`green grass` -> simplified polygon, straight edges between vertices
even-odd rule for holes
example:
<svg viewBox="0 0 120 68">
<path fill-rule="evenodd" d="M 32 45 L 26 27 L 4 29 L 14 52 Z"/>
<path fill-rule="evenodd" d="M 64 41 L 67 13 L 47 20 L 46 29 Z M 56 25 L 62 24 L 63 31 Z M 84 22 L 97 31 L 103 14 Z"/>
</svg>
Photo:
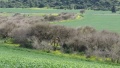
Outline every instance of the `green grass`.
<svg viewBox="0 0 120 68">
<path fill-rule="evenodd" d="M 0 12 L 4 13 L 2 12 L 13 13 L 49 13 L 47 14 L 51 13 L 55 13 L 68 12 L 78 13 L 80 11 L 78 10 L 66 10 L 62 9 L 64 10 L 58 9 L 53 9 L 39 8 L 0 8 Z"/>
<path fill-rule="evenodd" d="M 120 68 L 120 65 L 111 65 L 106 63 L 102 63 L 89 61 L 82 60 L 78 58 L 74 58 L 60 55 L 56 55 L 52 53 L 40 52 L 42 51 L 28 49 L 16 47 L 14 46 L 8 46 L 7 44 L 7 46 L 4 44 L 0 44 L 0 68 Z M 2 43 L 1 41 L 0 43 Z"/>
<path fill-rule="evenodd" d="M 55 24 L 63 25 L 76 28 L 86 26 L 90 26 L 96 28 L 98 30 L 107 30 L 120 33 L 120 26 L 119 28 L 120 22 L 120 16 L 119 12 L 115 14 L 113 14 L 109 11 L 88 11 L 82 16 L 85 16 L 80 19 L 73 20 L 71 21 L 58 22 Z"/>
<path fill-rule="evenodd" d="M 60 9 L 54 9 L 40 8 L 0 8 L 0 15 L 3 16 L 10 16 L 15 14 L 13 13 L 19 13 L 28 15 L 33 16 L 39 16 L 47 14 L 57 14 L 63 12 L 75 13 L 79 13 L 79 10 L 66 10 L 62 9 L 64 10 Z"/>
</svg>

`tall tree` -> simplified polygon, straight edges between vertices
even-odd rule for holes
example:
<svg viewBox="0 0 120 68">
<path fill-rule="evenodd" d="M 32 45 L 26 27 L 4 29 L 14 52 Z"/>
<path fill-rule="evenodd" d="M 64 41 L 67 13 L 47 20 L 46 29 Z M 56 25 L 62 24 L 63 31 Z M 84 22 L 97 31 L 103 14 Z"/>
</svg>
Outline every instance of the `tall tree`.
<svg viewBox="0 0 120 68">
<path fill-rule="evenodd" d="M 116 8 L 113 4 L 111 11 L 113 12 L 111 13 L 116 13 Z"/>
</svg>

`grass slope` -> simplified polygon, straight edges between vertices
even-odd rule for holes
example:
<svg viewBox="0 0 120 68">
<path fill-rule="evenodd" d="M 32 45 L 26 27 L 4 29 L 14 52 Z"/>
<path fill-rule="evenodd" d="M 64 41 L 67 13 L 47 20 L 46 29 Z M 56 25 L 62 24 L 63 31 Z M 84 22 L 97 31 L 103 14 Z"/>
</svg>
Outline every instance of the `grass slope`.
<svg viewBox="0 0 120 68">
<path fill-rule="evenodd" d="M 0 44 L 0 68 L 120 68 L 120 66 L 116 65 L 112 65 L 108 64 L 100 63 L 87 61 L 75 58 L 66 57 L 62 56 L 55 55 L 50 53 L 47 53 L 39 51 L 28 49 L 22 48 L 11 46 L 7 46 L 3 44 Z"/>
</svg>

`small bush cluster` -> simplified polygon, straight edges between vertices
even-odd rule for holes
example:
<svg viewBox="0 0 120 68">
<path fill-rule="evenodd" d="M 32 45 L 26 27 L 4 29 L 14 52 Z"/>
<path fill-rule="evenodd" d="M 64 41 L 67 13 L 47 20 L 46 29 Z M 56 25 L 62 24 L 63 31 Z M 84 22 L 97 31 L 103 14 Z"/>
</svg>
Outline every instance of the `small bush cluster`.
<svg viewBox="0 0 120 68">
<path fill-rule="evenodd" d="M 10 17 L 0 17 L 0 36 L 3 38 L 7 38 L 9 37 L 13 39 L 13 43 L 17 43 L 20 44 L 21 47 L 31 48 L 43 50 L 48 51 L 53 50 L 57 50 L 57 49 L 62 51 L 63 52 L 68 53 L 81 52 L 85 54 L 87 58 L 88 57 L 95 56 L 105 58 L 111 58 L 111 61 L 116 62 L 120 62 L 120 35 L 116 34 L 118 33 L 113 33 L 108 31 L 102 30 L 104 31 L 97 31 L 93 28 L 88 26 L 75 29 L 74 28 L 70 28 L 63 26 L 55 25 L 47 23 L 47 21 L 45 21 L 43 17 L 28 17 L 20 15 L 16 15 L 18 16 Z"/>
<path fill-rule="evenodd" d="M 72 13 L 67 13 L 63 12 L 57 15 L 45 15 L 44 18 L 45 20 L 50 21 L 59 21 L 71 19 L 75 19 L 76 18 L 76 14 Z"/>
</svg>

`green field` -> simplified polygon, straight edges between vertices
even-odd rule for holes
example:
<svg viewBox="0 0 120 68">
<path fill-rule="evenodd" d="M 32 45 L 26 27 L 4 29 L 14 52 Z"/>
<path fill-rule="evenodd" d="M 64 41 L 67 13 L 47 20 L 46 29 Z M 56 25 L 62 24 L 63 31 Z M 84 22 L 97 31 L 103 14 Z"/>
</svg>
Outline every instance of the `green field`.
<svg viewBox="0 0 120 68">
<path fill-rule="evenodd" d="M 64 10 L 60 9 L 53 9 L 39 8 L 0 8 L 0 12 L 14 13 L 56 13 L 67 12 L 78 13 L 80 11 L 78 10 L 66 10 L 62 9 Z"/>
<path fill-rule="evenodd" d="M 80 19 L 70 21 L 66 22 L 67 21 L 61 22 L 56 23 L 60 25 L 65 25 L 66 26 L 78 28 L 78 27 L 89 26 L 96 28 L 98 30 L 107 30 L 120 33 L 120 26 L 119 28 L 120 22 L 120 14 L 119 13 L 115 13 L 113 14 L 109 11 L 88 11 L 82 16 L 85 16 Z"/>
<path fill-rule="evenodd" d="M 96 28 L 98 30 L 107 30 L 120 33 L 120 26 L 119 28 L 120 22 L 120 11 L 119 11 L 116 13 L 111 13 L 111 11 L 98 11 L 86 10 L 85 14 L 82 15 L 85 16 L 79 19 L 61 22 L 56 22 L 56 24 L 63 25 L 71 27 L 75 27 L 76 28 L 84 26 L 90 26 Z M 15 13 L 19 13 L 28 14 L 35 15 L 48 14 L 52 13 L 53 14 L 64 12 L 79 13 L 80 10 L 70 10 L 54 9 L 38 8 L 0 8 L 0 13 L 1 11 L 0 15 L 9 15 Z"/>
<path fill-rule="evenodd" d="M 3 44 L 0 44 L 0 68 L 120 68 L 120 65 L 115 65 L 103 63 L 97 62 L 87 61 L 76 58 L 73 58 L 60 55 L 55 55 L 51 53 L 47 53 L 35 50 L 28 49 L 16 47 L 14 46 L 7 46 Z"/>
</svg>

